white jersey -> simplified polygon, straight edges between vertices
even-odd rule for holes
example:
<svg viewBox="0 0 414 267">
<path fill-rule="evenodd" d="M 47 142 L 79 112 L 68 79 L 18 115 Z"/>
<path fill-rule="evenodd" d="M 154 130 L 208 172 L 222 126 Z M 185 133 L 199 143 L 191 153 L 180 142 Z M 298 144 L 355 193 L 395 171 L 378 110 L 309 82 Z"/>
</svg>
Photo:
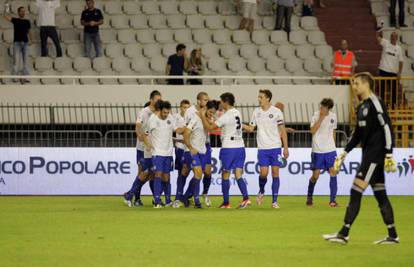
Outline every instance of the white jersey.
<svg viewBox="0 0 414 267">
<path fill-rule="evenodd" d="M 150 108 L 149 106 L 144 108 L 138 113 L 138 114 L 136 122 L 141 124 L 141 131 L 145 133 L 147 129 L 146 130 L 147 123 L 150 117 L 154 114 Z M 142 142 L 137 139 L 136 148 L 141 151 L 145 151 L 145 147 L 144 142 Z"/>
<path fill-rule="evenodd" d="M 179 128 L 185 127 L 186 124 L 185 121 L 184 117 L 179 113 L 176 113 L 172 115 L 175 121 L 175 125 Z M 175 142 L 176 149 L 177 148 L 184 150 L 186 149 L 186 146 L 181 142 Z M 183 140 L 183 136 L 179 134 L 176 134 L 176 140 Z"/>
<path fill-rule="evenodd" d="M 244 142 L 242 136 L 242 118 L 240 112 L 234 108 L 226 111 L 220 118 L 216 120 L 215 124 L 220 128 L 222 128 L 222 148 L 239 148 L 244 147 Z"/>
<path fill-rule="evenodd" d="M 317 132 L 313 135 L 312 142 L 312 152 L 319 153 L 327 153 L 332 152 L 336 150 L 335 142 L 333 134 L 335 129 L 337 128 L 337 118 L 335 113 L 329 111 L 329 114 L 325 117 L 320 126 Z M 320 116 L 320 112 L 318 111 L 314 113 L 311 122 L 311 128 L 318 121 Z"/>
<path fill-rule="evenodd" d="M 191 144 L 199 153 L 204 154 L 206 153 L 206 134 L 201 118 L 197 116 L 193 116 L 187 126 L 187 128 L 191 130 L 191 136 L 190 140 Z"/>
<path fill-rule="evenodd" d="M 399 70 L 399 63 L 404 61 L 403 52 L 402 48 L 398 45 L 394 45 L 389 41 L 383 38 L 382 38 L 380 43 L 383 49 L 379 67 L 379 69 L 384 71 L 387 72 L 397 74 Z"/>
<path fill-rule="evenodd" d="M 252 116 L 251 120 L 250 125 L 257 127 L 257 139 L 258 149 L 268 149 L 281 148 L 282 145 L 281 138 L 278 127 L 279 126 L 284 124 L 283 112 L 279 109 L 271 105 L 269 109 L 265 111 L 260 107 L 255 109 Z"/>
<path fill-rule="evenodd" d="M 148 122 L 147 133 L 151 138 L 151 143 L 153 148 L 152 153 L 153 156 L 173 156 L 173 133 L 177 128 L 174 122 L 174 118 L 170 115 L 164 120 L 161 119 L 155 114 L 150 117 Z"/>
</svg>

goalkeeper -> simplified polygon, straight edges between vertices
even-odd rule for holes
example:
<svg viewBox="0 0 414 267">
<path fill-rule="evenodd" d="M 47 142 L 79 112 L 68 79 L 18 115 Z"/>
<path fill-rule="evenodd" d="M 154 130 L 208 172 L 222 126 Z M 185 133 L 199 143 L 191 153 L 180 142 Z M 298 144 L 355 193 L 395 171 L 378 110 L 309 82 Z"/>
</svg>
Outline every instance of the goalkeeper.
<svg viewBox="0 0 414 267">
<path fill-rule="evenodd" d="M 375 82 L 370 73 L 359 73 L 354 76 L 352 80 L 352 88 L 361 101 L 357 109 L 357 124 L 351 139 L 347 145 L 344 152 L 338 156 L 335 162 L 334 167 L 336 171 L 340 170 L 342 163 L 347 154 L 360 143 L 362 150 L 362 162 L 352 185 L 349 204 L 347 208 L 344 220 L 344 225 L 338 233 L 323 236 L 327 241 L 345 244 L 348 242 L 350 229 L 359 212 L 360 208 L 362 195 L 366 188 L 371 185 L 380 209 L 383 220 L 387 227 L 389 236 L 374 243 L 379 244 L 397 244 L 399 241 L 394 223 L 393 209 L 386 193 L 384 171 L 389 172 L 395 172 L 396 165 L 392 155 L 393 139 L 391 122 L 386 109 L 384 102 L 373 93 Z"/>
</svg>

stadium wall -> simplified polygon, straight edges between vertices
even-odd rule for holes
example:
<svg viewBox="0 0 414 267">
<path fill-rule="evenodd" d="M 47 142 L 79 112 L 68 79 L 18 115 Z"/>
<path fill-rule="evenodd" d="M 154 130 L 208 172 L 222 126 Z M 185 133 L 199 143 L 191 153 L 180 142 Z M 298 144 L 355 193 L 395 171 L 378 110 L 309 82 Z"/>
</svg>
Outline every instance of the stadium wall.
<svg viewBox="0 0 414 267">
<path fill-rule="evenodd" d="M 128 190 L 135 178 L 137 171 L 134 148 L 0 148 L 0 194 L 5 195 L 119 195 Z M 290 157 L 280 172 L 281 182 L 280 194 L 285 195 L 305 195 L 307 191 L 308 180 L 311 174 L 310 165 L 310 156 L 311 150 L 307 148 L 291 148 Z M 398 172 L 386 175 L 387 190 L 390 195 L 414 195 L 414 148 L 407 149 L 395 149 L 395 158 L 398 164 Z M 338 194 L 343 195 L 349 194 L 350 188 L 361 158 L 361 149 L 355 149 L 348 156 L 338 177 Z M 247 156 L 245 164 L 245 178 L 248 185 L 249 194 L 255 195 L 258 191 L 258 168 L 256 164 L 257 148 L 247 148 Z M 221 195 L 220 164 L 218 160 L 219 149 L 213 149 L 213 183 L 210 191 L 210 195 Z M 329 177 L 326 173 L 321 175 L 314 194 L 323 195 L 329 195 Z M 231 178 L 231 195 L 240 195 L 236 182 Z M 176 184 L 176 170 L 171 175 L 172 188 L 174 193 Z M 147 185 L 143 187 L 143 194 L 149 195 L 150 191 Z M 267 183 L 266 193 L 270 192 L 271 181 Z M 367 194 L 372 194 L 371 189 L 367 189 Z"/>
</svg>

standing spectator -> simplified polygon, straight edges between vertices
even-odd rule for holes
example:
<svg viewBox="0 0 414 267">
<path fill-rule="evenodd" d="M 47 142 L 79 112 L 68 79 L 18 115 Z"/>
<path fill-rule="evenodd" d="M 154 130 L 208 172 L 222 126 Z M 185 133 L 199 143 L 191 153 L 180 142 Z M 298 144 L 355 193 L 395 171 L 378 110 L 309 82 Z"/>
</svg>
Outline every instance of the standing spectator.
<svg viewBox="0 0 414 267">
<path fill-rule="evenodd" d="M 193 49 L 190 56 L 188 74 L 192 76 L 197 76 L 202 75 L 204 67 L 203 68 L 201 49 L 199 48 L 197 49 Z M 188 83 L 194 85 L 200 85 L 202 84 L 202 80 L 198 79 L 190 79 L 189 78 Z"/>
<path fill-rule="evenodd" d="M 91 49 L 93 44 L 95 51 L 96 57 L 102 56 L 101 47 L 101 41 L 99 33 L 99 25 L 103 25 L 103 17 L 102 13 L 100 9 L 95 8 L 94 4 L 94 0 L 86 0 L 87 8 L 82 12 L 81 17 L 81 23 L 84 27 L 84 37 L 85 57 L 93 58 Z"/>
<path fill-rule="evenodd" d="M 28 50 L 28 46 L 32 43 L 31 31 L 30 33 L 31 24 L 29 20 L 25 19 L 25 8 L 21 6 L 18 9 L 18 18 L 13 18 L 5 13 L 9 10 L 5 10 L 4 18 L 13 24 L 14 28 L 13 54 L 13 64 L 12 75 L 19 75 L 20 72 L 19 67 L 21 58 L 23 65 L 22 75 L 29 75 L 28 64 L 27 66 Z M 24 83 L 28 82 L 30 81 L 26 79 L 21 81 Z M 18 80 L 13 79 L 13 82 L 16 82 Z"/>
<path fill-rule="evenodd" d="M 284 29 L 289 35 L 291 28 L 291 18 L 294 11 L 294 7 L 298 6 L 297 5 L 297 0 L 274 0 L 274 5 L 277 5 L 276 12 L 276 17 L 275 30 L 281 30 L 282 28 L 282 23 L 284 20 Z"/>
<path fill-rule="evenodd" d="M 314 1 L 312 0 L 304 0 L 302 11 L 302 15 L 303 17 L 308 16 L 314 16 L 313 5 L 314 5 Z"/>
<path fill-rule="evenodd" d="M 381 29 L 377 34 L 377 39 L 379 43 L 382 47 L 382 53 L 379 68 L 379 76 L 384 77 L 394 77 L 398 79 L 395 79 L 386 81 L 382 79 L 380 86 L 380 96 L 388 105 L 390 101 L 385 101 L 386 93 L 391 94 L 391 108 L 395 107 L 397 103 L 397 91 L 398 81 L 401 76 L 402 71 L 404 63 L 403 50 L 397 43 L 399 37 L 396 32 L 392 32 L 391 36 L 389 41 L 384 38 L 383 37 Z"/>
<path fill-rule="evenodd" d="M 38 8 L 38 23 L 40 27 L 41 51 L 41 57 L 47 57 L 48 55 L 47 39 L 50 37 L 54 44 L 56 49 L 57 57 L 62 57 L 62 51 L 59 40 L 58 34 L 56 30 L 55 21 L 55 11 L 60 5 L 60 0 L 36 0 L 36 5 Z"/>
<path fill-rule="evenodd" d="M 242 0 L 243 6 L 243 17 L 240 23 L 239 29 L 241 30 L 246 29 L 251 32 L 253 31 L 254 27 L 254 21 L 257 14 L 257 5 L 259 4 L 259 0 Z"/>
<path fill-rule="evenodd" d="M 350 84 L 349 79 L 340 79 L 343 78 L 347 78 L 351 77 L 354 73 L 357 63 L 356 58 L 353 52 L 348 50 L 348 43 L 346 40 L 342 40 L 340 45 L 340 49 L 335 52 L 333 62 L 334 69 L 332 75 L 337 85 L 342 84 Z"/>
<path fill-rule="evenodd" d="M 405 6 L 405 0 L 398 0 L 399 12 L 399 17 L 398 19 L 399 23 L 399 27 L 408 27 L 405 23 L 405 9 L 404 4 Z M 390 27 L 396 27 L 396 10 L 397 0 L 391 0 L 391 4 L 389 9 L 390 15 Z"/>
<path fill-rule="evenodd" d="M 188 60 L 186 57 L 186 46 L 183 44 L 178 44 L 176 47 L 176 54 L 170 55 L 167 62 L 166 71 L 166 75 L 182 76 L 184 71 L 188 69 Z M 183 85 L 184 81 L 181 79 L 168 79 L 168 84 L 173 85 Z"/>
</svg>

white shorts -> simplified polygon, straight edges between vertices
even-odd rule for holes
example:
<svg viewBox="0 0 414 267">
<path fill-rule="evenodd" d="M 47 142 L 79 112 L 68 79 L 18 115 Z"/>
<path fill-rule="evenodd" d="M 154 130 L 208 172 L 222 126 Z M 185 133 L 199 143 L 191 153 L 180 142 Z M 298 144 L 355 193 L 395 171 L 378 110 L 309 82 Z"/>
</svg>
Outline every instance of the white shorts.
<svg viewBox="0 0 414 267">
<path fill-rule="evenodd" d="M 256 3 L 252 3 L 244 2 L 243 5 L 243 18 L 254 19 L 255 19 L 257 12 L 257 5 Z"/>
</svg>

